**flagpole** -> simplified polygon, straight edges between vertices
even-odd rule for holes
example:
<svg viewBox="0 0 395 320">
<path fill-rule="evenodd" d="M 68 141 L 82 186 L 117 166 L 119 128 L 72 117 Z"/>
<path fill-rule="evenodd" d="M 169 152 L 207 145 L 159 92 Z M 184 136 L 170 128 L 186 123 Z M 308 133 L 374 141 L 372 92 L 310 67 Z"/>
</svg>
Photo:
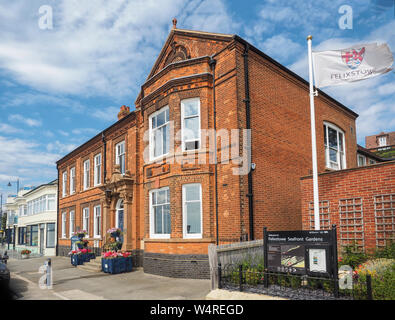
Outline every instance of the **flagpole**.
<svg viewBox="0 0 395 320">
<path fill-rule="evenodd" d="M 309 73 L 310 105 L 311 129 L 312 155 L 313 179 L 313 187 L 314 209 L 314 226 L 315 230 L 320 230 L 319 204 L 318 174 L 317 165 L 316 137 L 315 112 L 314 100 L 314 96 L 318 94 L 314 92 L 313 81 L 313 76 L 312 53 L 312 37 L 310 34 L 307 38 L 308 48 Z"/>
</svg>

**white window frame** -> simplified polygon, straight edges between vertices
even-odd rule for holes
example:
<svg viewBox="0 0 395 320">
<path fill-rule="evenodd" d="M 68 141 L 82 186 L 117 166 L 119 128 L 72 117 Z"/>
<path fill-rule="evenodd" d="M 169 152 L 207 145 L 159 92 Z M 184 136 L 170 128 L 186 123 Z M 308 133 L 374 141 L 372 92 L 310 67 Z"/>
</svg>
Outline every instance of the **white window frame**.
<svg viewBox="0 0 395 320">
<path fill-rule="evenodd" d="M 62 174 L 62 197 L 68 196 L 67 195 L 67 171 L 64 171 Z"/>
<path fill-rule="evenodd" d="M 72 209 L 69 213 L 69 235 L 70 239 L 72 237 L 75 230 L 75 211 L 73 210 Z"/>
<path fill-rule="evenodd" d="M 126 155 L 125 140 L 123 140 L 115 145 L 115 163 L 119 165 L 120 165 L 120 172 L 124 175 L 126 171 Z M 122 173 L 122 169 L 120 161 L 120 156 L 121 156 L 124 155 L 124 170 Z M 120 150 L 119 152 L 121 146 L 123 146 L 123 152 L 121 155 Z"/>
<path fill-rule="evenodd" d="M 164 106 L 164 107 L 151 114 L 149 117 L 149 149 L 150 161 L 154 161 L 162 158 L 167 156 L 170 152 L 170 136 L 168 137 L 169 139 L 169 150 L 167 153 L 163 153 L 163 144 L 162 146 L 162 154 L 159 155 L 155 157 L 154 154 L 154 132 L 166 126 L 169 126 L 169 133 L 170 131 L 170 115 L 169 106 Z M 168 122 L 165 123 L 159 127 L 157 127 L 153 129 L 152 126 L 152 119 L 162 112 L 166 112 L 166 110 L 167 110 L 169 114 L 169 118 Z M 162 142 L 163 143 L 163 139 Z"/>
<path fill-rule="evenodd" d="M 358 166 L 365 166 L 366 164 L 366 160 L 367 160 L 365 156 L 360 154 L 358 154 L 358 160 L 357 158 L 358 164 Z M 360 164 L 360 159 L 362 159 L 362 164 Z"/>
<path fill-rule="evenodd" d="M 101 171 L 102 164 L 101 157 L 101 153 L 98 153 L 94 158 L 94 186 L 96 186 L 101 185 Z M 99 163 L 97 162 L 100 161 Z"/>
<path fill-rule="evenodd" d="M 83 209 L 83 213 L 82 217 L 83 221 L 83 225 L 82 229 L 87 231 L 87 235 L 85 236 L 89 237 L 89 235 L 90 229 L 89 231 L 90 218 L 89 207 L 84 207 Z"/>
<path fill-rule="evenodd" d="M 90 185 L 90 159 L 88 159 L 83 162 L 83 189 L 85 190 L 89 189 Z M 86 170 L 86 162 L 88 165 L 88 170 Z"/>
<path fill-rule="evenodd" d="M 193 183 L 189 184 L 184 184 L 182 187 L 182 200 L 183 222 L 183 238 L 188 239 L 196 239 L 196 238 L 200 239 L 202 238 L 203 230 L 203 220 L 202 199 L 202 187 L 200 183 Z M 186 202 L 187 204 L 186 197 L 186 186 L 194 186 L 192 185 L 199 186 L 199 200 L 191 200 L 187 202 L 200 202 L 200 233 L 190 234 L 188 234 L 187 229 L 187 215 Z"/>
<path fill-rule="evenodd" d="M 75 167 L 72 167 L 70 170 L 70 195 L 74 194 L 75 192 Z"/>
<path fill-rule="evenodd" d="M 197 97 L 195 98 L 191 98 L 182 100 L 181 103 L 181 125 L 182 147 L 182 151 L 193 151 L 200 150 L 201 146 L 201 114 L 200 103 L 200 99 L 201 98 Z M 186 140 L 184 134 L 186 128 L 185 127 L 185 119 L 192 118 L 196 118 L 194 117 L 198 117 L 199 121 L 199 125 L 198 140 Z M 193 101 L 197 101 L 198 109 L 198 115 L 189 116 L 185 116 L 184 111 L 185 113 L 185 104 L 186 102 L 190 102 Z M 186 150 L 186 143 L 188 142 L 192 142 L 194 141 L 198 141 L 199 148 L 195 149 Z"/>
<path fill-rule="evenodd" d="M 159 191 L 168 190 L 169 194 L 169 198 L 171 196 L 170 193 L 170 188 L 168 187 L 163 187 L 159 189 L 154 189 L 149 191 L 149 201 L 150 221 L 150 238 L 155 239 L 169 239 L 171 235 L 171 233 L 167 234 L 161 234 L 155 233 L 155 219 L 153 207 L 152 202 L 152 194 Z M 170 222 L 171 220 L 171 211 L 170 213 Z M 171 202 L 169 200 L 169 206 Z M 171 228 L 171 222 L 170 224 L 170 230 Z"/>
<path fill-rule="evenodd" d="M 94 207 L 94 224 L 93 237 L 96 238 L 101 238 L 101 217 L 102 219 L 101 212 L 101 207 L 102 206 L 98 205 Z M 100 217 L 99 226 L 97 222 L 98 212 L 99 214 L 99 219 Z M 99 209 L 99 213 L 98 211 Z"/>
<path fill-rule="evenodd" d="M 387 146 L 387 136 L 381 136 L 379 137 L 378 138 L 378 145 L 379 147 L 383 147 Z"/>
<path fill-rule="evenodd" d="M 62 212 L 62 238 L 65 239 L 67 237 L 66 232 L 66 225 L 67 219 L 66 214 L 67 214 L 66 212 Z"/>
<path fill-rule="evenodd" d="M 346 152 L 345 135 L 344 131 L 340 129 L 340 128 L 333 124 L 328 122 L 324 122 L 324 127 L 326 131 L 325 152 L 325 167 L 334 170 L 342 170 L 347 168 L 346 159 Z M 329 147 L 329 132 L 328 128 L 330 128 L 336 131 L 337 133 L 338 148 L 337 149 L 337 160 L 336 164 L 338 165 L 338 168 L 333 168 L 335 167 L 331 166 L 331 161 L 332 163 L 334 162 L 330 160 L 330 149 L 334 149 L 331 147 Z M 339 151 L 339 133 L 343 134 L 342 135 L 343 151 Z M 344 167 L 341 167 L 341 161 L 340 157 L 342 157 L 342 160 Z"/>
</svg>

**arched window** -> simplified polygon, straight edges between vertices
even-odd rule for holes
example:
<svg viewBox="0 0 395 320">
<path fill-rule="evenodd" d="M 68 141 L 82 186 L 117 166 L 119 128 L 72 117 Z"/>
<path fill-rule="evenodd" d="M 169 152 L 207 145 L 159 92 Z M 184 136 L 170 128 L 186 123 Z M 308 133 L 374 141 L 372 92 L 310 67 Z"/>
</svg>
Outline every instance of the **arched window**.
<svg viewBox="0 0 395 320">
<path fill-rule="evenodd" d="M 345 136 L 343 131 L 335 125 L 330 123 L 324 122 L 324 137 L 325 153 L 326 167 L 337 170 L 344 169 L 346 168 L 345 145 Z"/>
</svg>

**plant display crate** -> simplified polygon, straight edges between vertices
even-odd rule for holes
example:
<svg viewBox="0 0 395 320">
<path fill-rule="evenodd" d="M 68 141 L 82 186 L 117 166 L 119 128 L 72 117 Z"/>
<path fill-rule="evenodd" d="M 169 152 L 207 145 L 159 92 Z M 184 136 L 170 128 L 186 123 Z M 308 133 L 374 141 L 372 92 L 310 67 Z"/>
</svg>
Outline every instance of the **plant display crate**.
<svg viewBox="0 0 395 320">
<path fill-rule="evenodd" d="M 117 258 L 109 258 L 111 259 L 106 258 L 102 258 L 102 271 L 106 273 L 116 274 L 125 272 L 129 272 L 132 271 L 132 261 L 131 257 L 123 258 L 125 257 L 119 257 Z"/>
<path fill-rule="evenodd" d="M 71 263 L 73 266 L 82 265 L 84 261 L 83 259 L 83 255 L 81 254 L 73 254 L 71 257 Z"/>
</svg>

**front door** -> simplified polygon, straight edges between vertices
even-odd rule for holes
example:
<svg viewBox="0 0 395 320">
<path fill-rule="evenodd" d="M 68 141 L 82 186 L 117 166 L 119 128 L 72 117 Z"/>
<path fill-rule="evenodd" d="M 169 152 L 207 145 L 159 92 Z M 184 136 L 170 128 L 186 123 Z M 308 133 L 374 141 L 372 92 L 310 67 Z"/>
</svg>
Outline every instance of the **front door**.
<svg viewBox="0 0 395 320">
<path fill-rule="evenodd" d="M 123 233 L 124 227 L 124 209 L 119 209 L 118 212 L 118 227 Z M 120 238 L 120 242 L 123 242 L 123 236 L 121 233 Z"/>
</svg>

